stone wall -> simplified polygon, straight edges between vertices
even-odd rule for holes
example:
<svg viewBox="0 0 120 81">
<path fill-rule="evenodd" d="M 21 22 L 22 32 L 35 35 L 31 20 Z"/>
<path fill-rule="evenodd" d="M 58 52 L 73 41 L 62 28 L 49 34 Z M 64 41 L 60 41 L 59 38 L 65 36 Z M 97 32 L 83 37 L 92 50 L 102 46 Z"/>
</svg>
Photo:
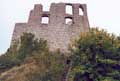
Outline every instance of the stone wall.
<svg viewBox="0 0 120 81">
<path fill-rule="evenodd" d="M 17 23 L 15 24 L 15 28 L 13 33 L 12 42 L 11 44 L 15 43 L 14 42 L 19 40 L 21 35 L 24 33 L 22 32 L 29 32 L 34 33 L 36 38 L 42 38 L 48 41 L 48 46 L 49 46 L 51 51 L 53 51 L 60 48 L 61 52 L 66 52 L 68 48 L 70 41 L 76 37 L 79 36 L 80 32 L 85 32 L 89 30 L 89 23 L 87 15 L 87 11 L 86 4 L 80 4 L 62 3 L 52 3 L 50 8 L 49 12 L 47 11 L 43 11 L 43 6 L 40 4 L 36 4 L 33 10 L 30 11 L 30 15 L 27 23 Z M 66 11 L 66 5 L 72 6 L 72 8 L 73 14 L 67 14 Z M 49 19 L 49 23 L 47 24 L 41 23 L 43 17 L 48 17 Z M 66 24 L 65 21 L 67 18 L 72 20 L 73 21 L 68 24 Z M 79 15 L 79 8 L 81 8 L 83 12 L 83 15 Z"/>
</svg>

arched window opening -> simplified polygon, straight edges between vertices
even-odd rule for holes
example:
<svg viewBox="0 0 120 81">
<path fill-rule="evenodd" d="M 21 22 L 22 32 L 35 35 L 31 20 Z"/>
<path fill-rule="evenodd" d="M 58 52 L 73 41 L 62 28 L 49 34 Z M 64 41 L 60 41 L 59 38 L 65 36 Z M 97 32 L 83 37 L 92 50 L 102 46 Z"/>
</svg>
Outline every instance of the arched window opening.
<svg viewBox="0 0 120 81">
<path fill-rule="evenodd" d="M 79 15 L 83 16 L 84 15 L 83 8 L 81 5 L 79 8 Z"/>
<path fill-rule="evenodd" d="M 65 24 L 69 25 L 73 24 L 73 19 L 71 18 L 65 18 Z"/>
<path fill-rule="evenodd" d="M 66 5 L 66 9 L 64 10 L 66 10 L 66 14 L 71 14 L 72 16 L 73 12 L 72 5 Z"/>
<path fill-rule="evenodd" d="M 45 18 L 43 15 L 41 23 L 44 24 L 48 24 L 49 22 L 49 17 L 46 16 Z"/>
</svg>

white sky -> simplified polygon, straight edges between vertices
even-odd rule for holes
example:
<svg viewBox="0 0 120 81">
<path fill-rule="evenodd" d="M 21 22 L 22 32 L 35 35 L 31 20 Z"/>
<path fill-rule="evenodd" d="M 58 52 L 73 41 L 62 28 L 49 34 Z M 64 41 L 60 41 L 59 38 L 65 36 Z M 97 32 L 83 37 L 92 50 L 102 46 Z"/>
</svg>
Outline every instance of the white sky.
<svg viewBox="0 0 120 81">
<path fill-rule="evenodd" d="M 27 22 L 29 14 L 29 11 L 34 8 L 34 4 L 38 4 L 40 3 L 44 5 L 44 9 L 47 10 L 49 9 L 50 3 L 54 2 L 56 3 L 61 2 L 65 2 L 82 3 L 86 3 L 88 8 L 88 16 L 90 24 L 91 27 L 95 26 L 106 29 L 108 32 L 112 32 L 118 35 L 119 35 L 120 25 L 120 0 L 0 0 L 0 54 L 5 52 L 10 45 L 12 35 L 15 23 L 16 22 Z"/>
</svg>

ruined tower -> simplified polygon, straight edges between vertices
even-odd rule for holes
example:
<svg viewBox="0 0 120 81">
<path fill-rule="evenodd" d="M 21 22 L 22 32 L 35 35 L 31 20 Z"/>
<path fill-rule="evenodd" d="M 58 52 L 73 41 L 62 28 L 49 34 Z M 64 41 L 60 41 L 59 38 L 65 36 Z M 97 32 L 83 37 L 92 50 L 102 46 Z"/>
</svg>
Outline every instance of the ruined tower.
<svg viewBox="0 0 120 81">
<path fill-rule="evenodd" d="M 34 34 L 36 38 L 42 38 L 48 42 L 48 46 L 49 46 L 51 51 L 53 51 L 57 49 L 60 49 L 61 52 L 66 52 L 68 48 L 70 41 L 78 36 L 79 36 L 80 32 L 85 32 L 89 30 L 89 23 L 87 15 L 87 11 L 86 4 L 81 4 L 75 3 L 77 4 L 65 3 L 52 3 L 49 11 L 43 11 L 43 6 L 41 4 L 37 4 L 35 5 L 33 10 L 30 11 L 30 15 L 28 21 L 29 22 L 23 23 L 16 23 L 15 26 L 12 39 L 12 44 L 20 39 L 20 37 L 23 33 L 24 32 L 30 32 Z M 66 13 L 66 6 L 71 6 L 72 8 L 72 14 L 70 14 Z M 42 19 L 46 17 L 47 19 L 48 17 L 48 23 L 42 23 Z M 69 19 L 72 21 L 68 23 L 66 23 L 66 21 L 67 19 Z M 81 15 L 79 14 L 83 12 L 83 14 Z M 82 10 L 82 12 L 79 11 Z"/>
</svg>

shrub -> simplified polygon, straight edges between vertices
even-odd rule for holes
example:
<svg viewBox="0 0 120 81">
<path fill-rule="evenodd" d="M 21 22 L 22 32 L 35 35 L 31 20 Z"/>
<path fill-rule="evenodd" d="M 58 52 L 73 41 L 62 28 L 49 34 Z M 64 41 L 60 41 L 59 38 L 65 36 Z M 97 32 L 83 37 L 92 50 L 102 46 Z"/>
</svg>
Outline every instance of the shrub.
<svg viewBox="0 0 120 81">
<path fill-rule="evenodd" d="M 48 49 L 47 45 L 47 41 L 41 39 L 37 40 L 39 39 L 35 39 L 34 34 L 30 33 L 23 33 L 23 34 L 20 39 L 20 42 L 17 42 L 13 44 L 14 45 L 10 47 L 6 53 L 7 54 L 2 55 L 0 58 L 0 66 L 1 70 L 5 69 L 10 68 L 16 65 L 19 65 L 24 62 L 24 60 L 28 57 L 33 56 L 31 55 L 35 52 L 39 52 L 39 53 L 43 51 L 47 51 Z"/>
<path fill-rule="evenodd" d="M 74 43 L 70 46 L 72 46 L 72 50 L 70 51 L 74 54 L 71 56 L 73 64 L 71 72 L 72 78 L 73 81 L 119 81 L 120 79 L 120 49 L 120 45 L 119 41 L 115 35 L 107 33 L 106 31 L 97 29 L 98 28 L 94 28 L 89 31 L 90 32 L 82 33 L 78 39 L 74 41 Z"/>
</svg>

